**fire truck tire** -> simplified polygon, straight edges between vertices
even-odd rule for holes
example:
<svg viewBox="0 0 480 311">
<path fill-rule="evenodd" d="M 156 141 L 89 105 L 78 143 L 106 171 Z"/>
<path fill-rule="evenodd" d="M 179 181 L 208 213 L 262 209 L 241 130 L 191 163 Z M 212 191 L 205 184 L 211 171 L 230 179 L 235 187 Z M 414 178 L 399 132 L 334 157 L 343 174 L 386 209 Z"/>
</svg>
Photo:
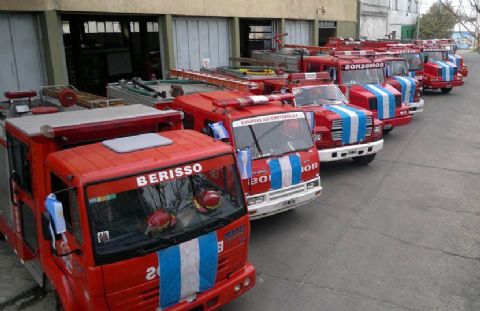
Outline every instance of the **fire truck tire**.
<svg viewBox="0 0 480 311">
<path fill-rule="evenodd" d="M 0 232 L 0 241 L 6 240 L 5 239 L 5 238 L 4 234 Z"/>
<path fill-rule="evenodd" d="M 444 94 L 447 94 L 451 92 L 452 91 L 452 87 L 448 88 L 441 88 L 441 92 Z"/>
<path fill-rule="evenodd" d="M 55 311 L 64 311 L 65 309 L 58 294 L 59 293 L 55 291 Z"/>
<path fill-rule="evenodd" d="M 395 128 L 391 127 L 387 129 L 383 129 L 383 134 L 387 134 L 391 132 L 391 131 Z"/>
<path fill-rule="evenodd" d="M 354 157 L 352 158 L 355 163 L 361 165 L 365 165 L 365 166 L 372 162 L 375 159 L 376 155 L 377 154 L 369 154 L 371 155 L 367 155 L 358 157 Z"/>
</svg>

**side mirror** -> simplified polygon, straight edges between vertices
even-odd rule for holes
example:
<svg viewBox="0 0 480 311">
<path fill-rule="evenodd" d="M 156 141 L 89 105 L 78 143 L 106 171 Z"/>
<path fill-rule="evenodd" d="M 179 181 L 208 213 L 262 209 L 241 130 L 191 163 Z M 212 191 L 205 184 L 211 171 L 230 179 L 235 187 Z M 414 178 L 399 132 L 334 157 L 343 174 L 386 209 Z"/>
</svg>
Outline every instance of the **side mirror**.
<svg viewBox="0 0 480 311">
<path fill-rule="evenodd" d="M 44 240 L 51 241 L 52 241 L 54 238 L 56 242 L 58 240 L 62 237 L 58 234 L 54 234 L 53 223 L 52 225 L 51 218 L 49 212 L 46 211 L 42 213 L 42 220 L 41 218 L 42 224 L 42 232 Z M 54 236 L 51 235 L 53 234 Z"/>
</svg>

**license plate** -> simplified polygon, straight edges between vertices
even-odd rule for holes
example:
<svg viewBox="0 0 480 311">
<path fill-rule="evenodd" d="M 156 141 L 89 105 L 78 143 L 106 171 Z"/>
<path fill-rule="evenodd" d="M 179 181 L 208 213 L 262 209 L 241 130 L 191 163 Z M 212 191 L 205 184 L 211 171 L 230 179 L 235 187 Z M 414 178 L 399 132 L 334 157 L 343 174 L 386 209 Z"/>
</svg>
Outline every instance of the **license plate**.
<svg viewBox="0 0 480 311">
<path fill-rule="evenodd" d="M 451 88 L 453 86 L 451 84 L 447 84 L 446 88 Z"/>
<path fill-rule="evenodd" d="M 356 154 L 356 151 L 349 151 L 348 154 L 351 155 Z"/>
<path fill-rule="evenodd" d="M 287 207 L 292 205 L 295 204 L 295 199 L 290 199 L 288 200 L 283 202 L 283 207 Z"/>
</svg>

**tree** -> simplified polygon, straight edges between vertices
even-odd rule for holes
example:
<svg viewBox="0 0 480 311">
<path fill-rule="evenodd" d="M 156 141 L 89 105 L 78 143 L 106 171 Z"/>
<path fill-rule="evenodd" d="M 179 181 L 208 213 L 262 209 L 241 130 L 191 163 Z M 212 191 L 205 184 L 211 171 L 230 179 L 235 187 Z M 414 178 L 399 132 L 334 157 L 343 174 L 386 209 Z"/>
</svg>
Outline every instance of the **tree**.
<svg viewBox="0 0 480 311">
<path fill-rule="evenodd" d="M 456 22 L 463 26 L 462 29 L 470 33 L 475 39 L 477 43 L 479 43 L 480 35 L 479 17 L 480 13 L 480 0 L 456 0 L 454 4 L 451 0 L 439 0 L 442 6 L 452 14 L 456 17 Z"/>
<path fill-rule="evenodd" d="M 455 16 L 452 12 L 453 8 L 452 8 L 450 3 L 446 2 L 445 5 L 440 3 L 436 3 L 432 5 L 427 13 L 421 16 L 420 21 L 420 35 L 419 33 L 421 39 L 429 39 L 450 38 L 457 20 Z"/>
</svg>

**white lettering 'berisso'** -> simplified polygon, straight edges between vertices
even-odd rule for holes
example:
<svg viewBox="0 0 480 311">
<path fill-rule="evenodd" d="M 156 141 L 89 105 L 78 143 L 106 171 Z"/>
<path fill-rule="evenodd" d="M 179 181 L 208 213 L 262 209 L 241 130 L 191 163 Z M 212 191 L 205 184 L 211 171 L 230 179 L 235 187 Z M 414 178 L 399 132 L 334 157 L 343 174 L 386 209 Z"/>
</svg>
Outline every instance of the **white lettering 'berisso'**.
<svg viewBox="0 0 480 311">
<path fill-rule="evenodd" d="M 170 169 L 152 173 L 136 177 L 137 182 L 137 186 L 141 187 L 143 186 L 155 184 L 172 179 L 191 175 L 195 173 L 198 173 L 202 171 L 202 166 L 200 163 L 196 163 L 192 165 L 186 165 L 182 167 L 178 167 Z"/>
</svg>

